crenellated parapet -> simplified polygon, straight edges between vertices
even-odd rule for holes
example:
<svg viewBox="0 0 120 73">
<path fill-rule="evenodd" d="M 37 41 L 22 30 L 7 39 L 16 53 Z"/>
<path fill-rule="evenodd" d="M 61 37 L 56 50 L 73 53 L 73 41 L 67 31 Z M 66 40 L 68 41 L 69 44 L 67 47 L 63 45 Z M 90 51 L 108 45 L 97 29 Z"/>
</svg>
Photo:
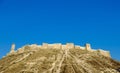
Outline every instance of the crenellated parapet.
<svg viewBox="0 0 120 73">
<path fill-rule="evenodd" d="M 105 51 L 100 49 L 98 50 L 96 50 L 92 49 L 90 44 L 88 43 L 83 47 L 78 45 L 74 45 L 74 43 L 67 43 L 62 45 L 61 43 L 47 44 L 49 43 L 42 43 L 44 44 L 40 45 L 35 44 L 23 46 L 23 47 L 18 49 L 17 52 L 18 53 L 23 53 L 24 51 L 28 52 L 26 51 L 38 51 L 40 49 L 80 49 L 84 50 L 88 52 L 96 52 L 107 57 L 110 57 L 110 55 L 109 51 Z M 15 49 L 15 44 L 12 44 L 10 53 L 7 55 L 11 54 L 15 54 L 16 53 L 14 49 Z"/>
<path fill-rule="evenodd" d="M 43 43 L 41 47 L 42 48 L 46 49 L 47 48 L 51 48 L 58 49 L 67 48 L 65 49 L 69 48 L 68 49 L 76 47 L 74 45 L 74 43 L 66 43 L 66 45 L 62 45 L 61 43 L 57 43 L 53 44 Z"/>
</svg>

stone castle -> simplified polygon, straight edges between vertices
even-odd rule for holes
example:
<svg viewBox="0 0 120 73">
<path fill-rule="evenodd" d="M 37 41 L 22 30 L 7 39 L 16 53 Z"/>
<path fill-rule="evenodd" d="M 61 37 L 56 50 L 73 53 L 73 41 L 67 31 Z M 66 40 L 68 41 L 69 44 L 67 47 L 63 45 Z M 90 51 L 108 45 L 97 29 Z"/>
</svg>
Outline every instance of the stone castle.
<svg viewBox="0 0 120 73">
<path fill-rule="evenodd" d="M 41 49 L 80 49 L 91 52 L 97 52 L 107 57 L 111 57 L 109 51 L 105 51 L 100 49 L 96 50 L 92 49 L 90 44 L 88 43 L 86 43 L 85 47 L 80 46 L 78 45 L 74 45 L 74 43 L 67 43 L 64 45 L 60 44 L 62 43 L 58 43 L 52 44 L 44 43 L 41 45 L 33 44 L 31 45 L 27 45 L 27 47 L 30 47 L 26 49 L 28 50 L 32 50 L 36 51 L 34 50 Z M 15 44 L 12 44 L 10 53 L 7 55 L 13 54 L 17 52 L 17 53 L 21 53 L 25 51 L 26 47 L 25 49 L 26 46 L 23 47 L 18 49 L 19 50 L 15 51 Z M 32 49 L 29 49 L 30 48 Z M 37 48 L 38 49 L 36 49 L 36 48 Z"/>
</svg>

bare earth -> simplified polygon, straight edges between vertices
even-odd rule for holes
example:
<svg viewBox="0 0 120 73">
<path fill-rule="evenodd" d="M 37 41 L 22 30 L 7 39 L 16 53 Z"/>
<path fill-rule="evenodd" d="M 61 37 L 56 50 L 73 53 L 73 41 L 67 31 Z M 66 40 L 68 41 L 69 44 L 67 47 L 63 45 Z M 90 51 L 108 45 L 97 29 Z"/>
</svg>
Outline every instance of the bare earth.
<svg viewBox="0 0 120 73">
<path fill-rule="evenodd" d="M 33 48 L 31 47 L 26 47 L 24 52 L 15 54 L 12 54 L 5 57 L 0 60 L 0 73 L 120 73 L 117 69 L 119 69 L 120 67 L 120 62 L 118 62 L 108 57 L 106 57 L 96 52 L 91 52 L 80 49 L 75 48 L 69 49 L 44 49 L 40 48 L 34 51 L 35 50 L 26 50 L 29 49 Z"/>
</svg>

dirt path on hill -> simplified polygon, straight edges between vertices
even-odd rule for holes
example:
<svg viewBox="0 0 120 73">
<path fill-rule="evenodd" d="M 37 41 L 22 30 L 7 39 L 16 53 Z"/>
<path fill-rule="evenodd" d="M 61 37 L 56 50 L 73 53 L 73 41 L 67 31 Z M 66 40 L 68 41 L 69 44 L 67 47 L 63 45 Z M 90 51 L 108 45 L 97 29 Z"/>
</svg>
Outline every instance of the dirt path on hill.
<svg viewBox="0 0 120 73">
<path fill-rule="evenodd" d="M 50 69 L 42 73 L 60 73 L 61 71 L 61 69 L 63 62 L 67 56 L 68 54 L 69 49 L 63 49 L 60 51 L 62 52 L 56 55 L 57 60 L 55 60 L 52 64 Z"/>
<path fill-rule="evenodd" d="M 69 52 L 68 51 L 69 55 L 69 59 L 70 57 L 74 63 L 73 62 L 73 67 L 75 70 L 77 67 L 78 70 L 79 71 L 82 73 L 84 73 L 83 69 L 84 70 L 87 70 L 85 71 L 89 73 L 93 73 L 92 70 L 94 69 L 91 70 L 92 67 L 89 65 L 83 60 L 81 60 L 76 56 Z M 76 67 L 76 68 L 74 68 L 75 65 Z"/>
</svg>

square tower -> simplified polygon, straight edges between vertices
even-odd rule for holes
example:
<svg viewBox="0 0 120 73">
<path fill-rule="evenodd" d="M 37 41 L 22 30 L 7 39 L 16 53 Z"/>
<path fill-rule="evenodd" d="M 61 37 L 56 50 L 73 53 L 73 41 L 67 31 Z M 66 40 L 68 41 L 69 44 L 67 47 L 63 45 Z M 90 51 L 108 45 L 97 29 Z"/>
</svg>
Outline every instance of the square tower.
<svg viewBox="0 0 120 73">
<path fill-rule="evenodd" d="M 86 43 L 85 48 L 87 51 L 91 51 L 91 48 L 90 44 Z"/>
</svg>

